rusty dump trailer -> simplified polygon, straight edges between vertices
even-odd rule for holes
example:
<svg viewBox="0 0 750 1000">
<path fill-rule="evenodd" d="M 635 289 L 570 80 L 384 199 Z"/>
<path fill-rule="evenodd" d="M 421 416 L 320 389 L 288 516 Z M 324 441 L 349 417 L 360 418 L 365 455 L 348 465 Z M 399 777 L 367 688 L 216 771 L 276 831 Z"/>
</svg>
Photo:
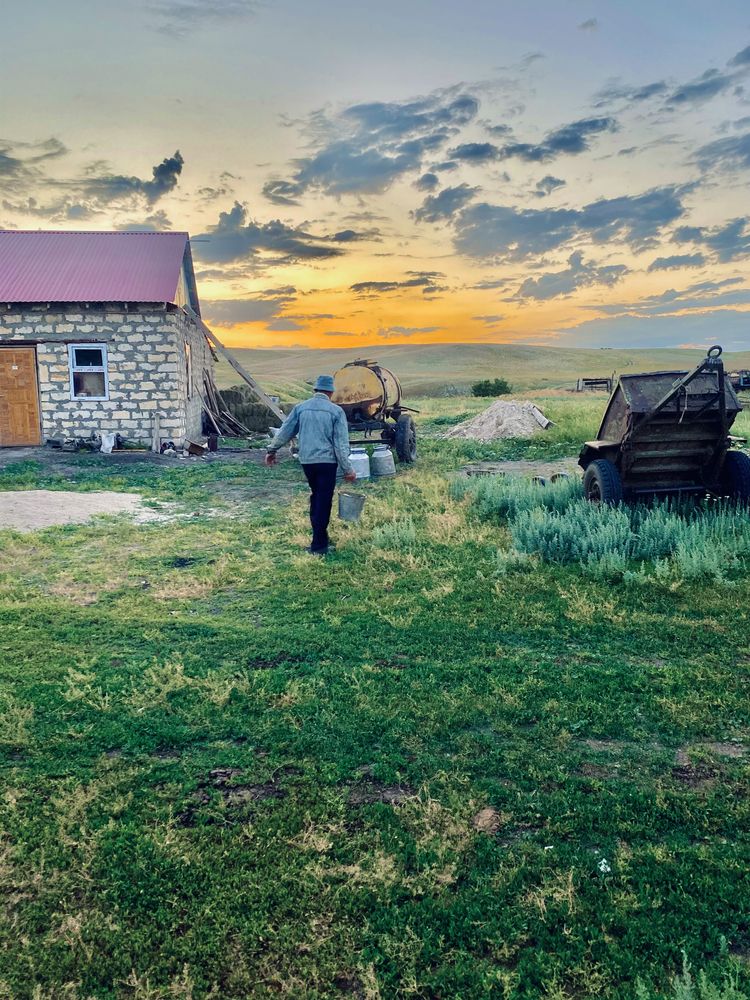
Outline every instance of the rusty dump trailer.
<svg viewBox="0 0 750 1000">
<path fill-rule="evenodd" d="M 656 372 L 620 376 L 605 411 L 597 439 L 585 443 L 577 463 L 584 469 L 584 491 L 589 500 L 613 503 L 646 495 L 714 494 L 742 501 L 750 500 L 750 457 L 743 452 L 729 449 L 734 440 L 728 432 L 741 407 L 721 360 L 721 347 L 713 346 L 707 356 L 692 372 Z"/>
<path fill-rule="evenodd" d="M 362 434 L 362 439 L 353 439 L 353 443 L 371 443 L 378 434 L 380 440 L 394 447 L 400 461 L 409 463 L 416 459 L 416 428 L 410 413 L 416 412 L 403 404 L 401 387 L 396 375 L 375 361 L 362 359 L 349 363 L 334 373 L 334 390 L 332 401 L 342 407 L 346 415 L 350 434 Z"/>
</svg>

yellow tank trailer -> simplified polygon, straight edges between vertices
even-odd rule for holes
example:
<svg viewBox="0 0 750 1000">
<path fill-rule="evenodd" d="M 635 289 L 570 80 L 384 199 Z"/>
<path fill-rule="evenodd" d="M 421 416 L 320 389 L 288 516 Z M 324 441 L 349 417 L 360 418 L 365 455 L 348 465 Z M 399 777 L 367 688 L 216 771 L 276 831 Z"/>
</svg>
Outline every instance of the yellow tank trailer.
<svg viewBox="0 0 750 1000">
<path fill-rule="evenodd" d="M 372 360 L 363 359 L 346 364 L 334 374 L 334 393 L 331 400 L 343 408 L 349 425 L 350 434 L 363 434 L 357 443 L 365 443 L 378 439 L 394 447 L 400 461 L 409 463 L 416 459 L 416 429 L 411 413 L 417 412 L 403 405 L 401 386 L 396 376 L 389 370 Z M 379 439 L 373 436 L 379 432 Z"/>
</svg>

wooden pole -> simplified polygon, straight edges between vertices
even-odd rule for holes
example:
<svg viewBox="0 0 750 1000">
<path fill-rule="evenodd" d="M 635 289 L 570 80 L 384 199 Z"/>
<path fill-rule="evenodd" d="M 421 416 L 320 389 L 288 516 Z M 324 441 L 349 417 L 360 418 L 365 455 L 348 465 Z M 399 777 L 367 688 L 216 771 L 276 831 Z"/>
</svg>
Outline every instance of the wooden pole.
<svg viewBox="0 0 750 1000">
<path fill-rule="evenodd" d="M 185 307 L 187 312 L 200 328 L 209 341 L 226 359 L 231 366 L 251 388 L 259 400 L 283 423 L 285 416 L 279 407 L 273 402 L 256 381 L 244 368 L 231 353 L 219 340 L 213 332 L 191 308 Z"/>
</svg>

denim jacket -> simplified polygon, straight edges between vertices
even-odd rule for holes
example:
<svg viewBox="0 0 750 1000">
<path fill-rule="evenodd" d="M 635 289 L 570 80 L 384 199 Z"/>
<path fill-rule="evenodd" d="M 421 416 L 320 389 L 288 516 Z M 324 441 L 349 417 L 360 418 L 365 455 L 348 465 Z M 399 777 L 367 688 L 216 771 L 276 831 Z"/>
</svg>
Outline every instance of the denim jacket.
<svg viewBox="0 0 750 1000">
<path fill-rule="evenodd" d="M 322 393 L 315 393 L 312 397 L 296 405 L 287 417 L 268 448 L 268 452 L 275 452 L 296 436 L 299 440 L 299 460 L 301 464 L 328 463 L 337 463 L 344 474 L 353 469 L 349 460 L 350 448 L 347 421 L 343 410 Z"/>
</svg>

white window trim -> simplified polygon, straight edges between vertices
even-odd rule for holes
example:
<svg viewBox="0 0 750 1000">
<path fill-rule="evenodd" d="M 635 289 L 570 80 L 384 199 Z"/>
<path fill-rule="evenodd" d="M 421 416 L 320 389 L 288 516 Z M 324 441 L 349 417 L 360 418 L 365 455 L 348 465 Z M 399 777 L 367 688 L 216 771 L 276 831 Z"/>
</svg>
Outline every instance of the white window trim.
<svg viewBox="0 0 750 1000">
<path fill-rule="evenodd" d="M 108 366 L 107 345 L 103 343 L 84 342 L 68 344 L 70 388 L 70 399 L 77 402 L 92 402 L 109 400 L 109 389 Z M 74 385 L 74 375 L 75 371 L 104 372 L 105 394 L 102 396 L 76 396 Z M 99 367 L 87 366 L 83 368 L 74 366 L 75 349 L 101 349 L 103 366 Z"/>
</svg>

